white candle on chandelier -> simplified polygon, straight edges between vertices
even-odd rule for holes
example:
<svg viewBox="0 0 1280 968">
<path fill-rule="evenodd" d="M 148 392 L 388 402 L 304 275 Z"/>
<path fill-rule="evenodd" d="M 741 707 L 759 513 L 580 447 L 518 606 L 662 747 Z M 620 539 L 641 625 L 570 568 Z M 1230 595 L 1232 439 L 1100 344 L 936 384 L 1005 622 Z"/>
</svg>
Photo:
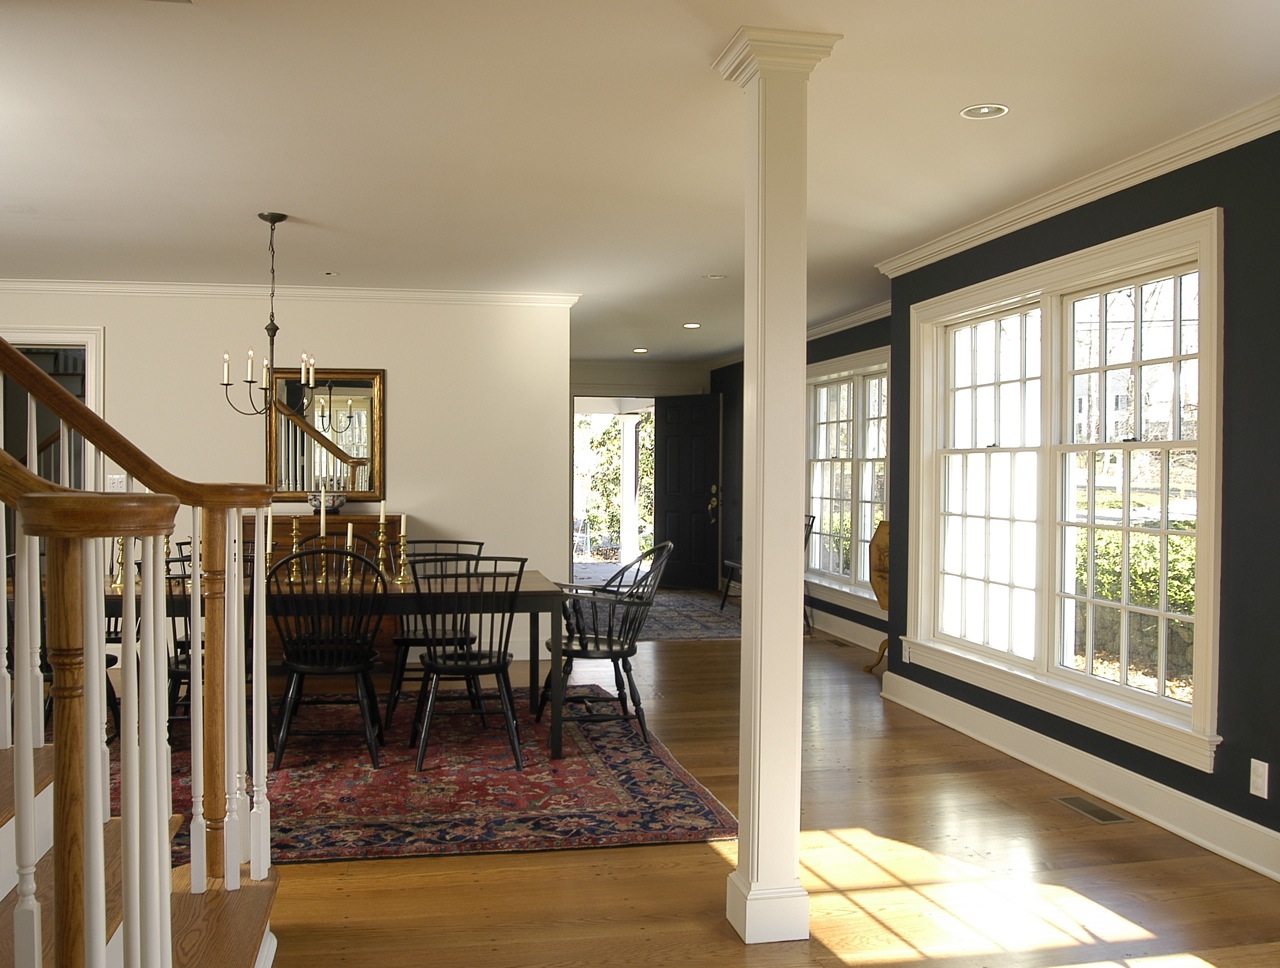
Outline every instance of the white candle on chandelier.
<svg viewBox="0 0 1280 968">
<path fill-rule="evenodd" d="M 253 378 L 253 361 L 254 353 L 252 349 L 249 349 L 247 355 L 246 382 L 252 382 Z"/>
<path fill-rule="evenodd" d="M 316 361 L 314 357 L 309 357 L 309 386 L 314 387 L 316 383 Z"/>
<path fill-rule="evenodd" d="M 223 385 L 229 385 L 231 381 L 229 375 L 229 353 L 223 353 L 223 374 L 222 381 Z"/>
<path fill-rule="evenodd" d="M 264 360 L 262 366 L 262 385 L 264 389 L 268 386 L 269 376 L 269 364 L 267 360 Z"/>
</svg>

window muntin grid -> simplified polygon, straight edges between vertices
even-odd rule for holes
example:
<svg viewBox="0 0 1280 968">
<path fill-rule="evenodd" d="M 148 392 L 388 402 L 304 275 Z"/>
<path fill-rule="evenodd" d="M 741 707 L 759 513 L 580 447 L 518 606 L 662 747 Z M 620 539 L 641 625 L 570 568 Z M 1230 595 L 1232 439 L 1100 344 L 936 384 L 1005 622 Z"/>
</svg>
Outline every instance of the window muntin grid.
<svg viewBox="0 0 1280 968">
<path fill-rule="evenodd" d="M 1070 394 L 1060 470 L 1062 476 L 1058 600 L 1058 665 L 1065 670 L 1180 704 L 1191 704 L 1194 692 L 1195 598 L 1198 505 L 1199 327 L 1199 273 L 1184 267 L 1064 297 L 1069 366 L 1065 386 Z"/>
<path fill-rule="evenodd" d="M 946 328 L 946 389 L 944 445 L 941 453 L 942 521 L 937 628 L 943 634 L 1024 659 L 1034 657 L 1039 535 L 1037 512 L 1040 473 L 1041 409 L 1041 316 L 1039 307 L 1031 304 L 1001 313 L 955 324 Z"/>
<path fill-rule="evenodd" d="M 886 517 L 888 454 L 888 377 L 882 372 L 849 375 L 813 384 L 810 389 L 811 434 L 809 468 L 809 506 L 816 520 L 809 547 L 808 566 L 811 571 L 848 583 L 869 588 L 869 542 L 877 524 Z"/>
</svg>

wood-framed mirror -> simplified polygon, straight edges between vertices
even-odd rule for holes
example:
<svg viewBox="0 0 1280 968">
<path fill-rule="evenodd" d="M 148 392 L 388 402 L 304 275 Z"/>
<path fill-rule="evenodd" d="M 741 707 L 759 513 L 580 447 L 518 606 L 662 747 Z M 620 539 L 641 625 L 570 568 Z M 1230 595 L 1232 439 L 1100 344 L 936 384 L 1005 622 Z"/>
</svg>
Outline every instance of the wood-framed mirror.
<svg viewBox="0 0 1280 968">
<path fill-rule="evenodd" d="M 300 369 L 277 369 L 273 377 L 277 408 L 268 423 L 267 444 L 268 479 L 274 484 L 276 502 L 300 502 L 323 487 L 328 492 L 343 492 L 350 503 L 385 500 L 385 370 L 315 368 L 314 386 L 304 386 Z"/>
</svg>

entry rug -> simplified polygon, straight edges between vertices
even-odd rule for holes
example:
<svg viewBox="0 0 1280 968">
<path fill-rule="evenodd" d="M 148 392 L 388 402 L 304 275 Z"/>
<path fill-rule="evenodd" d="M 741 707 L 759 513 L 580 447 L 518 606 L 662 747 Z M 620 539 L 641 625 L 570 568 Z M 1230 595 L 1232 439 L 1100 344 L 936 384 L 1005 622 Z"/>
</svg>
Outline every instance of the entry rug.
<svg viewBox="0 0 1280 968">
<path fill-rule="evenodd" d="M 730 599 L 723 610 L 719 607 L 721 598 L 718 592 L 695 590 L 659 589 L 639 636 L 639 640 L 713 640 L 736 639 L 741 637 L 740 608 L 736 601 Z"/>
<path fill-rule="evenodd" d="M 395 728 L 379 751 L 381 769 L 373 770 L 362 735 L 290 736 L 281 769 L 268 775 L 274 863 L 372 859 L 423 855 L 546 850 L 721 840 L 737 836 L 735 817 L 683 768 L 653 734 L 646 746 L 634 722 L 566 724 L 563 739 L 565 758 L 552 761 L 547 748 L 547 723 L 535 724 L 523 709 L 520 722 L 524 771 L 516 771 L 495 697 L 489 697 L 489 727 L 480 727 L 477 715 L 435 715 L 423 772 L 414 772 L 416 749 L 408 744 L 413 705 L 399 707 Z M 303 707 L 295 728 L 330 728 L 352 710 L 345 707 Z M 189 804 L 189 789 L 174 795 Z"/>
</svg>

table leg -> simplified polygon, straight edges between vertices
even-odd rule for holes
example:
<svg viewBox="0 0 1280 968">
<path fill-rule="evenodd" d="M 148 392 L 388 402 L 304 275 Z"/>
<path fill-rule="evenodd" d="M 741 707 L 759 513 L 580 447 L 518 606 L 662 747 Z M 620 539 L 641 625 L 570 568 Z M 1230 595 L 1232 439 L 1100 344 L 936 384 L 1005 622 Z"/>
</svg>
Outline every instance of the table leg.
<svg viewBox="0 0 1280 968">
<path fill-rule="evenodd" d="M 562 622 L 553 619 L 551 623 L 550 660 L 551 695 L 550 697 L 551 711 L 550 735 L 549 740 L 551 759 L 559 759 L 563 757 L 562 746 L 562 717 L 564 698 L 564 678 L 561 671 L 563 645 Z"/>
<path fill-rule="evenodd" d="M 529 693 L 530 711 L 536 714 L 541 685 L 538 674 L 539 670 L 540 637 L 539 630 L 539 614 L 536 610 L 530 613 L 530 629 L 529 636 L 530 640 L 529 655 L 530 679 Z"/>
</svg>

